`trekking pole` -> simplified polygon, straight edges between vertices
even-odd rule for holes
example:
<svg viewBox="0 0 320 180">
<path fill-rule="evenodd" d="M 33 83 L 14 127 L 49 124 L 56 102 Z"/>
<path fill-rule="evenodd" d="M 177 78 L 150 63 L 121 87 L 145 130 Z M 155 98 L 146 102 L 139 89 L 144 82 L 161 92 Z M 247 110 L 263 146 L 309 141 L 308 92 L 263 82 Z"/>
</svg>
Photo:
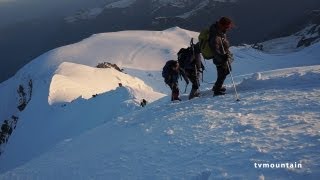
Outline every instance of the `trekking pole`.
<svg viewBox="0 0 320 180">
<path fill-rule="evenodd" d="M 233 76 L 231 70 L 230 65 L 228 59 L 227 62 L 228 70 L 229 70 L 233 85 L 235 92 L 236 97 L 236 101 L 240 101 L 239 96 L 237 92 Z M 222 46 L 223 54 L 226 54 L 225 51 L 222 40 L 222 38 L 220 38 L 221 46 Z"/>
<path fill-rule="evenodd" d="M 237 92 L 234 80 L 231 70 L 230 66 L 228 61 L 227 60 L 227 64 L 230 74 L 234 88 L 237 100 L 236 98 L 236 101 L 240 101 L 239 96 Z"/>
</svg>

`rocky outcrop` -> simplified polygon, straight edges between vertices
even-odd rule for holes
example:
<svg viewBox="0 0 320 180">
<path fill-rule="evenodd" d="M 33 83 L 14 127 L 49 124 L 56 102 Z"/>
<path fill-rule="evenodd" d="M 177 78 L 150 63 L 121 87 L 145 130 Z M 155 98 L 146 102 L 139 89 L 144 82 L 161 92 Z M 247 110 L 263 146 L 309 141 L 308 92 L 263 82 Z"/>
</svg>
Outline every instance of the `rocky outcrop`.
<svg viewBox="0 0 320 180">
<path fill-rule="evenodd" d="M 104 63 L 100 63 L 95 67 L 100 68 L 113 68 L 119 71 L 120 72 L 124 71 L 122 70 L 124 69 L 121 69 L 118 65 L 107 62 L 102 62 Z"/>
<path fill-rule="evenodd" d="M 0 155 L 3 153 L 5 146 L 9 140 L 10 137 L 14 130 L 16 129 L 19 118 L 18 114 L 14 114 L 9 118 L 4 120 L 1 126 L 0 137 Z M 25 110 L 25 109 L 30 101 L 31 101 L 33 89 L 33 82 L 31 78 L 24 86 L 24 84 L 20 84 L 17 90 L 19 101 L 17 107 L 20 112 Z"/>
</svg>

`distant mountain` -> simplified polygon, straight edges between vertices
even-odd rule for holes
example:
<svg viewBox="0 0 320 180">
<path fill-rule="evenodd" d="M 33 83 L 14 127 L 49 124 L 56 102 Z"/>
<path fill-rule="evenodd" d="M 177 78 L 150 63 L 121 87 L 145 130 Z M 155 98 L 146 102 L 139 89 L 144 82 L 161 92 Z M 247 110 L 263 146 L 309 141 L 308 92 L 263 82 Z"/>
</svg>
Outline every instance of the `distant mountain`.
<svg viewBox="0 0 320 180">
<path fill-rule="evenodd" d="M 0 0 L 0 29 L 6 27 L 6 26 L 15 24 L 15 23 L 27 21 L 39 18 L 50 20 L 49 19 L 59 18 L 75 13 L 77 10 L 82 9 L 91 8 L 104 5 L 106 3 L 112 3 L 118 0 L 54 0 L 56 1 L 48 0 Z"/>
<path fill-rule="evenodd" d="M 213 23 L 221 16 L 229 16 L 233 18 L 237 27 L 229 33 L 231 42 L 234 45 L 244 43 L 254 43 L 263 41 L 292 34 L 305 27 L 309 20 L 309 15 L 315 8 L 320 7 L 320 1 L 316 0 L 305 0 L 304 3 L 288 0 L 277 1 L 273 0 L 264 1 L 260 0 L 179 0 L 172 1 L 165 0 L 116 0 L 112 1 L 101 1 L 95 6 L 91 5 L 86 8 L 81 8 L 77 11 L 71 11 L 61 18 L 47 19 L 43 19 L 39 18 L 14 24 L 6 28 L 0 29 L 0 48 L 2 51 L 0 58 L 4 63 L 1 67 L 0 82 L 10 77 L 20 68 L 32 59 L 49 50 L 57 47 L 76 42 L 93 34 L 104 32 L 111 32 L 123 30 L 162 30 L 176 26 L 195 31 L 199 31 Z"/>
<path fill-rule="evenodd" d="M 65 18 L 66 22 L 74 25 L 89 24 L 95 27 L 97 23 L 105 23 L 110 24 L 108 28 L 114 31 L 126 29 L 153 29 L 162 30 L 170 27 L 177 26 L 192 30 L 199 31 L 215 22 L 220 16 L 229 16 L 233 18 L 237 26 L 231 33 L 233 44 L 257 42 L 291 34 L 303 28 L 296 25 L 302 22 L 304 27 L 307 24 L 310 14 L 315 8 L 320 6 L 320 2 L 313 0 L 306 0 L 303 4 L 286 0 L 279 2 L 275 0 L 268 1 L 244 0 L 177 0 L 173 1 L 165 0 L 121 0 L 106 5 L 102 7 L 98 7 L 81 11 L 71 16 Z M 290 8 L 287 7 L 290 3 Z"/>
</svg>

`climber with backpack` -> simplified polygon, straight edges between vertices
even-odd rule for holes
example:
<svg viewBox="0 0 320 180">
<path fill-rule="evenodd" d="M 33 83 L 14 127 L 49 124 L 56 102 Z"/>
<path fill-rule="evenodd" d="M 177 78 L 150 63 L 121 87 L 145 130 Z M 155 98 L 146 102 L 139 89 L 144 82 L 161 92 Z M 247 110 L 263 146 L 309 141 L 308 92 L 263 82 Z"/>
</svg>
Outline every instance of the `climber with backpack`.
<svg viewBox="0 0 320 180">
<path fill-rule="evenodd" d="M 163 68 L 162 74 L 162 78 L 163 76 L 165 82 L 170 88 L 172 92 L 171 97 L 171 101 L 173 101 L 177 100 L 181 101 L 180 97 L 179 96 L 180 92 L 178 84 L 179 77 L 181 79 L 182 76 L 186 82 L 186 84 L 189 84 L 189 81 L 184 71 L 180 66 L 178 61 L 174 60 L 169 60 L 169 62 L 168 60 Z"/>
<path fill-rule="evenodd" d="M 186 75 L 191 82 L 192 83 L 192 87 L 191 91 L 189 95 L 189 100 L 194 98 L 195 97 L 199 97 L 200 95 L 199 86 L 200 88 L 200 82 L 199 78 L 201 73 L 203 73 L 204 67 L 201 60 L 200 49 L 199 44 L 194 44 L 193 41 L 193 37 L 190 42 L 190 46 L 187 48 L 181 48 L 177 54 L 178 56 L 178 61 L 180 65 L 181 68 L 185 70 Z"/>
<path fill-rule="evenodd" d="M 199 36 L 200 48 L 202 54 L 205 59 L 213 59 L 213 63 L 215 64 L 217 71 L 217 79 L 212 89 L 214 91 L 214 95 L 224 95 L 226 90 L 223 84 L 227 76 L 227 75 L 231 73 L 231 64 L 233 61 L 233 56 L 229 49 L 230 46 L 226 34 L 227 31 L 234 27 L 234 25 L 231 19 L 227 17 L 221 17 L 220 20 L 210 26 L 210 28 L 202 31 Z M 237 97 L 238 99 L 238 94 Z"/>
</svg>

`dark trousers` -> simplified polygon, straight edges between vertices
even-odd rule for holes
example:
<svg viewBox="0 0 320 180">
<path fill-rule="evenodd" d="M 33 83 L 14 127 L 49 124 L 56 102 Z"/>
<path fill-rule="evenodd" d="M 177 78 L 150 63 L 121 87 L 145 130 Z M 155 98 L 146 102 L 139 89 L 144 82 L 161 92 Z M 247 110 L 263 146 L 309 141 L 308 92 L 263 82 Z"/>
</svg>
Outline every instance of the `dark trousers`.
<svg viewBox="0 0 320 180">
<path fill-rule="evenodd" d="M 193 70 L 186 70 L 186 75 L 192 84 L 192 89 L 196 90 L 199 89 L 200 85 L 199 77 L 199 73 Z"/>
<path fill-rule="evenodd" d="M 224 82 L 227 76 L 230 72 L 228 66 L 228 64 L 226 63 L 224 63 L 220 65 L 216 65 L 217 73 L 217 79 L 215 83 L 215 88 L 217 91 L 220 90 L 223 85 Z M 231 70 L 231 65 L 230 68 Z"/>
<path fill-rule="evenodd" d="M 200 84 L 199 77 L 200 73 L 194 70 L 186 70 L 186 75 L 192 84 L 192 89 L 189 95 L 189 99 L 191 99 L 195 97 L 199 97 L 200 93 L 199 90 Z"/>
<path fill-rule="evenodd" d="M 171 99 L 172 100 L 170 101 L 179 100 L 179 90 L 178 83 L 171 83 L 169 84 L 168 84 L 172 91 Z"/>
</svg>

